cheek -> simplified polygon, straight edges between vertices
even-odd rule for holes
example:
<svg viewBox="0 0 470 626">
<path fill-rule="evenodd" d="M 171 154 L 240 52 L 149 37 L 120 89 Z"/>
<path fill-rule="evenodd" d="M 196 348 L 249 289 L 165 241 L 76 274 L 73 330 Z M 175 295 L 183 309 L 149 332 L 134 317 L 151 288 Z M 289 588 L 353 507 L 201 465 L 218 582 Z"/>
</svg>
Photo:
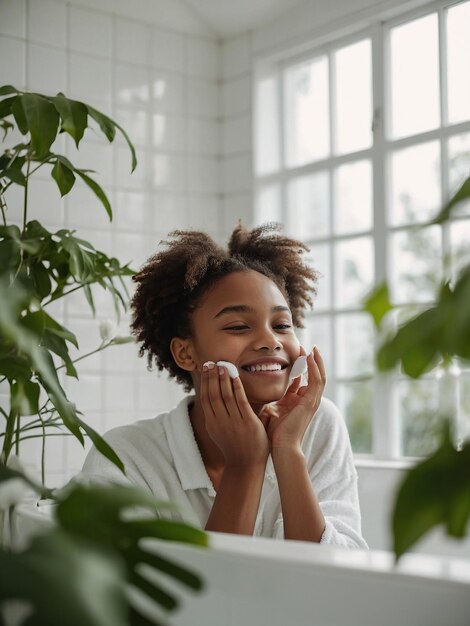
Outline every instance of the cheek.
<svg viewBox="0 0 470 626">
<path fill-rule="evenodd" d="M 300 347 L 301 345 L 297 335 L 293 335 L 285 345 L 286 351 L 288 351 L 291 357 L 297 357 L 300 353 Z"/>
</svg>

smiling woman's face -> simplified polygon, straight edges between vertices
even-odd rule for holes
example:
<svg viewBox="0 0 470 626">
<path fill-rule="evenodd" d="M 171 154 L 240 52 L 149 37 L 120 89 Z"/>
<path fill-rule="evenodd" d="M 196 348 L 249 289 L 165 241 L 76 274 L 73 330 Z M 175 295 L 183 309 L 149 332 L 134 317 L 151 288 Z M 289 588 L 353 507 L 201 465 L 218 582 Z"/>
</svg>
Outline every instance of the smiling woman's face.
<svg viewBox="0 0 470 626">
<path fill-rule="evenodd" d="M 217 281 L 202 297 L 191 317 L 192 337 L 190 343 L 196 368 L 193 374 L 195 389 L 199 389 L 200 373 L 204 362 L 223 360 L 233 362 L 237 368 L 248 399 L 253 406 L 265 404 L 280 399 L 287 389 L 291 367 L 300 353 L 300 345 L 293 328 L 291 314 L 284 296 L 272 280 L 255 271 L 238 271 L 230 274 Z"/>
</svg>

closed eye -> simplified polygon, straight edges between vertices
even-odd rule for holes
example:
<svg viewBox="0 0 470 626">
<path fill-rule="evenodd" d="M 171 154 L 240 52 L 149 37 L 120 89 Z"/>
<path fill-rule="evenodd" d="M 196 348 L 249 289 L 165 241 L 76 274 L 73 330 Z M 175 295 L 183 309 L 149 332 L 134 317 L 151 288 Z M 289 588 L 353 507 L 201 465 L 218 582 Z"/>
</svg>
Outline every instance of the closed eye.
<svg viewBox="0 0 470 626">
<path fill-rule="evenodd" d="M 229 330 L 238 331 L 245 330 L 249 328 L 247 325 L 234 325 L 236 326 L 226 327 L 225 330 Z"/>
<path fill-rule="evenodd" d="M 273 327 L 274 329 L 279 330 L 286 330 L 291 328 L 292 327 L 290 324 L 284 323 L 286 324 L 278 324 Z"/>
</svg>

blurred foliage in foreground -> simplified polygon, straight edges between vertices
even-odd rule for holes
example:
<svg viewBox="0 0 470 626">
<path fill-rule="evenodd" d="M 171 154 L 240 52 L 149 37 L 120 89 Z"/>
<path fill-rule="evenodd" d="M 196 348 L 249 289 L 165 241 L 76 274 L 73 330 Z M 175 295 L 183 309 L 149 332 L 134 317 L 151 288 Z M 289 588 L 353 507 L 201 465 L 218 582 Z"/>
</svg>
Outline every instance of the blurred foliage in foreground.
<svg viewBox="0 0 470 626">
<path fill-rule="evenodd" d="M 441 286 L 435 304 L 420 313 L 393 331 L 387 330 L 388 315 L 393 308 L 386 283 L 377 286 L 365 303 L 365 309 L 371 314 L 378 329 L 385 338 L 377 351 L 377 363 L 380 371 L 390 370 L 400 365 L 406 375 L 416 379 L 440 364 L 446 369 L 454 356 L 470 362 L 470 264 L 462 268 L 454 284 L 447 282 Z M 435 527 L 442 525 L 450 537 L 462 538 L 467 534 L 470 520 L 470 441 L 460 442 L 457 449 L 453 441 L 453 415 L 441 415 L 441 419 L 448 418 L 449 422 L 443 430 L 438 449 L 427 459 L 419 463 L 408 472 L 398 490 L 393 517 L 394 550 L 398 558 Z M 432 223 L 441 224 L 450 218 L 455 207 L 461 202 L 470 199 L 470 176 L 465 181 Z M 430 414 L 430 421 L 436 417 Z"/>
<path fill-rule="evenodd" d="M 118 485 L 88 486 L 78 483 L 71 483 L 54 495 L 54 523 L 49 530 L 37 535 L 26 549 L 18 552 L 0 548 L 0 608 L 12 600 L 25 602 L 29 608 L 24 626 L 84 626 L 139 626 L 165 624 L 165 615 L 179 607 L 179 599 L 161 584 L 153 574 L 157 572 L 196 592 L 203 588 L 202 578 L 193 572 L 162 557 L 143 540 L 154 538 L 188 543 L 203 547 L 207 545 L 208 539 L 206 533 L 183 523 L 157 518 L 155 514 L 178 507 L 169 503 L 155 500 L 149 493 L 135 487 Z M 24 478 L 21 473 L 0 464 L 0 491 L 8 481 Z M 28 484 L 44 495 L 52 494 L 28 478 Z M 140 606 L 149 606 L 155 609 L 144 615 Z M 137 590 L 144 602 L 137 602 L 132 590 Z"/>
</svg>

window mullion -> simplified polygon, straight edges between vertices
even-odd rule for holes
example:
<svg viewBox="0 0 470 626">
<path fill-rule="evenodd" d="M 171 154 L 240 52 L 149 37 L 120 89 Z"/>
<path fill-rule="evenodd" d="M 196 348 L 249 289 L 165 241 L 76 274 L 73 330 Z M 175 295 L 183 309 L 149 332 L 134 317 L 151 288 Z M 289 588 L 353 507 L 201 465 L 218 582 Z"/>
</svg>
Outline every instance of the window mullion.
<svg viewBox="0 0 470 626">
<path fill-rule="evenodd" d="M 440 153 L 441 157 L 440 161 L 441 169 L 440 173 L 441 185 L 441 206 L 444 206 L 449 196 L 448 181 L 449 164 L 448 163 L 448 142 L 447 133 L 443 132 L 446 127 L 448 118 L 447 59 L 446 11 L 443 7 L 438 11 L 439 35 L 439 65 L 440 87 L 441 120 L 440 145 Z M 450 247 L 451 249 L 449 223 L 444 223 L 441 228 L 442 244 L 442 267 L 444 280 L 451 279 Z"/>
<path fill-rule="evenodd" d="M 285 69 L 283 65 L 279 65 L 278 84 L 278 104 L 280 131 L 279 138 L 279 143 L 281 172 L 281 176 L 279 180 L 280 188 L 280 195 L 282 222 L 290 230 L 290 221 L 288 211 L 286 184 L 286 148 L 286 123 L 285 108 L 284 85 Z"/>
<path fill-rule="evenodd" d="M 337 373 L 336 364 L 337 347 L 336 316 L 334 312 L 336 308 L 336 294 L 337 272 L 335 260 L 334 229 L 336 199 L 335 199 L 334 176 L 334 166 L 330 159 L 329 171 L 329 233 L 330 239 L 329 251 L 330 271 L 330 301 L 333 314 L 331 316 L 331 344 L 330 348 L 332 357 L 332 366 L 333 370 L 330 374 L 329 383 L 329 392 L 332 398 L 337 402 L 337 383 L 336 385 Z M 329 123 L 330 145 L 330 158 L 335 154 L 336 137 L 335 118 L 336 102 L 334 53 L 330 50 L 328 54 L 329 96 Z"/>
<path fill-rule="evenodd" d="M 373 127 L 373 148 L 372 153 L 373 187 L 375 261 L 374 271 L 376 284 L 386 280 L 388 275 L 388 250 L 386 213 L 387 203 L 386 173 L 387 167 L 387 158 L 385 140 L 386 120 L 389 104 L 387 85 L 388 60 L 386 34 L 385 29 L 381 24 L 377 24 L 372 31 L 372 85 L 374 117 L 372 121 Z M 399 456 L 399 428 L 397 412 L 394 407 L 392 376 L 376 372 L 374 374 L 374 383 L 372 427 L 373 437 L 373 453 L 377 458 L 388 459 Z M 376 334 L 376 350 L 378 346 L 379 340 Z"/>
</svg>

